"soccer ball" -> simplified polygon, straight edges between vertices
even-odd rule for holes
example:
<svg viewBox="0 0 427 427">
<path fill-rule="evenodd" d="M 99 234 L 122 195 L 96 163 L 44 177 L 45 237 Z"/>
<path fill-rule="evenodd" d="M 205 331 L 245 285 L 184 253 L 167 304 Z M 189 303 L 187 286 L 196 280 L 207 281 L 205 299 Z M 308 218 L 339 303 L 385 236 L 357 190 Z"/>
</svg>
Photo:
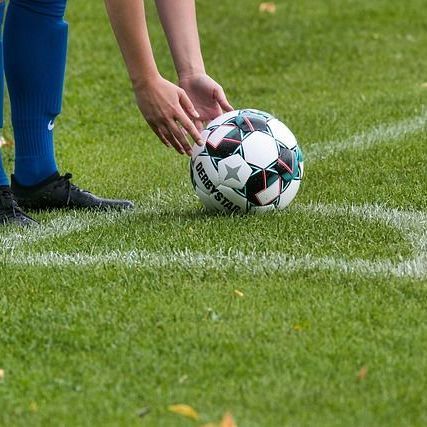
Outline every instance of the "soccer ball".
<svg viewBox="0 0 427 427">
<path fill-rule="evenodd" d="M 221 211 L 229 213 L 263 212 L 276 209 L 284 209 L 291 203 L 298 191 L 303 174 L 303 158 L 294 135 L 282 122 L 265 112 L 253 109 L 246 109 L 228 112 L 211 121 L 202 132 L 202 137 L 205 143 L 203 146 L 194 146 L 190 166 L 192 184 L 203 205 L 210 211 Z"/>
</svg>

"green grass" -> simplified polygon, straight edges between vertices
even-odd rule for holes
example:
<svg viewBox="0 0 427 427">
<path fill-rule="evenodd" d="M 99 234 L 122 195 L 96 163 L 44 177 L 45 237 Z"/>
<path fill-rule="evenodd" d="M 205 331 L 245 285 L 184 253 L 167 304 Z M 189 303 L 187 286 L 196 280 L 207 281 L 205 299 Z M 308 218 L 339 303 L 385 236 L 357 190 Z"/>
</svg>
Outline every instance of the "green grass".
<svg viewBox="0 0 427 427">
<path fill-rule="evenodd" d="M 420 86 L 426 80 L 427 58 L 423 55 L 427 41 L 424 1 L 278 1 L 276 15 L 258 13 L 258 1 L 198 1 L 199 23 L 207 70 L 224 86 L 234 106 L 266 109 L 285 121 L 296 134 L 307 157 L 303 186 L 293 206 L 286 212 L 259 217 L 226 217 L 205 215 L 193 195 L 188 173 L 188 160 L 161 146 L 137 112 L 126 74 L 100 2 L 77 0 L 69 4 L 70 42 L 64 107 L 56 132 L 57 157 L 62 170 L 72 170 L 77 184 L 99 193 L 133 199 L 139 206 L 134 213 L 119 215 L 57 212 L 34 215 L 46 226 L 40 232 L 1 230 L 0 239 L 15 238 L 13 252 L 5 247 L 0 253 L 0 368 L 6 373 L 0 385 L 0 426 L 127 426 L 172 427 L 198 426 L 220 419 L 225 410 L 231 411 L 239 427 L 320 426 L 423 426 L 427 424 L 426 276 L 314 267 L 286 268 L 287 259 L 338 260 L 353 266 L 365 261 L 371 266 L 397 263 L 421 255 L 425 239 L 427 136 L 424 128 L 365 149 L 340 151 L 321 160 L 309 157 L 314 143 L 341 142 L 382 124 L 391 125 L 426 112 L 427 90 Z M 114 253 L 125 255 L 133 251 L 154 255 L 156 263 L 96 262 L 90 265 L 23 265 L 26 256 L 53 253 L 99 257 Z M 151 34 L 159 66 L 165 77 L 176 79 L 152 2 L 147 2 Z M 283 255 L 283 262 L 277 268 L 232 264 L 236 252 L 246 257 Z M 202 415 L 198 423 L 168 412 L 167 406 L 176 403 L 190 404 Z M 369 217 L 373 204 L 390 217 L 397 208 L 408 223 L 396 227 L 396 221 Z M 61 234 L 50 231 L 63 220 L 75 228 Z M 212 254 L 214 261 L 204 266 L 194 260 L 201 254 Z M 2 152 L 9 170 L 12 166 L 13 152 L 9 147 Z M 365 214 L 352 214 L 349 205 L 366 206 Z M 141 419 L 137 410 L 149 406 L 150 412 Z M 367 376 L 358 380 L 358 372 L 366 366 Z M 216 253 L 230 254 L 228 263 Z"/>
</svg>

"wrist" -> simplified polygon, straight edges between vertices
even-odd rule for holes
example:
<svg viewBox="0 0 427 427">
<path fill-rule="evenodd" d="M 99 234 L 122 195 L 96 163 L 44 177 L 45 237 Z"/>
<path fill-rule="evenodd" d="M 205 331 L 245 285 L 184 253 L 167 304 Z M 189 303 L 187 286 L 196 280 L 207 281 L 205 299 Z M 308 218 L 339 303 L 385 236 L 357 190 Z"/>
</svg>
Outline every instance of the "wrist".
<svg viewBox="0 0 427 427">
<path fill-rule="evenodd" d="M 180 81 L 206 75 L 205 67 L 201 66 L 196 67 L 190 66 L 177 71 L 178 77 Z"/>
<path fill-rule="evenodd" d="M 154 85 L 162 78 L 160 74 L 157 70 L 157 69 L 149 72 L 147 72 L 141 75 L 130 76 L 130 78 L 134 91 L 144 88 L 151 85 Z"/>
</svg>

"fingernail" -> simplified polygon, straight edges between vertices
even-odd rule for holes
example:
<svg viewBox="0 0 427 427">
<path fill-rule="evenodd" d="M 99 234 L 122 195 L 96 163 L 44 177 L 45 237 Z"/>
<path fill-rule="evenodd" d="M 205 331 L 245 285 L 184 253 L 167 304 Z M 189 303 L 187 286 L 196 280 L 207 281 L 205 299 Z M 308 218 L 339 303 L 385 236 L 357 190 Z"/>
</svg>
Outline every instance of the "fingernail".
<svg viewBox="0 0 427 427">
<path fill-rule="evenodd" d="M 201 139 L 200 139 L 196 141 L 197 145 L 202 146 L 204 145 L 204 141 Z"/>
<path fill-rule="evenodd" d="M 201 117 L 200 116 L 200 115 L 195 109 L 193 115 L 197 118 Z"/>
</svg>

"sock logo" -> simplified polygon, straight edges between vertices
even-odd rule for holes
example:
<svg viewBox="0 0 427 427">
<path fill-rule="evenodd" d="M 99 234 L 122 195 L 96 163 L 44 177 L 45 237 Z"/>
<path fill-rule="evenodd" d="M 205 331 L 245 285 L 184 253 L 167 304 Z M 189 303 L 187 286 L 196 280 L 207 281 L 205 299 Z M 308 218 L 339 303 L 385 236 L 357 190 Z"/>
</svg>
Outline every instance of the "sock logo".
<svg viewBox="0 0 427 427">
<path fill-rule="evenodd" d="M 54 125 L 55 126 L 53 121 L 51 119 L 48 124 L 48 130 L 51 131 L 54 129 Z"/>
</svg>

